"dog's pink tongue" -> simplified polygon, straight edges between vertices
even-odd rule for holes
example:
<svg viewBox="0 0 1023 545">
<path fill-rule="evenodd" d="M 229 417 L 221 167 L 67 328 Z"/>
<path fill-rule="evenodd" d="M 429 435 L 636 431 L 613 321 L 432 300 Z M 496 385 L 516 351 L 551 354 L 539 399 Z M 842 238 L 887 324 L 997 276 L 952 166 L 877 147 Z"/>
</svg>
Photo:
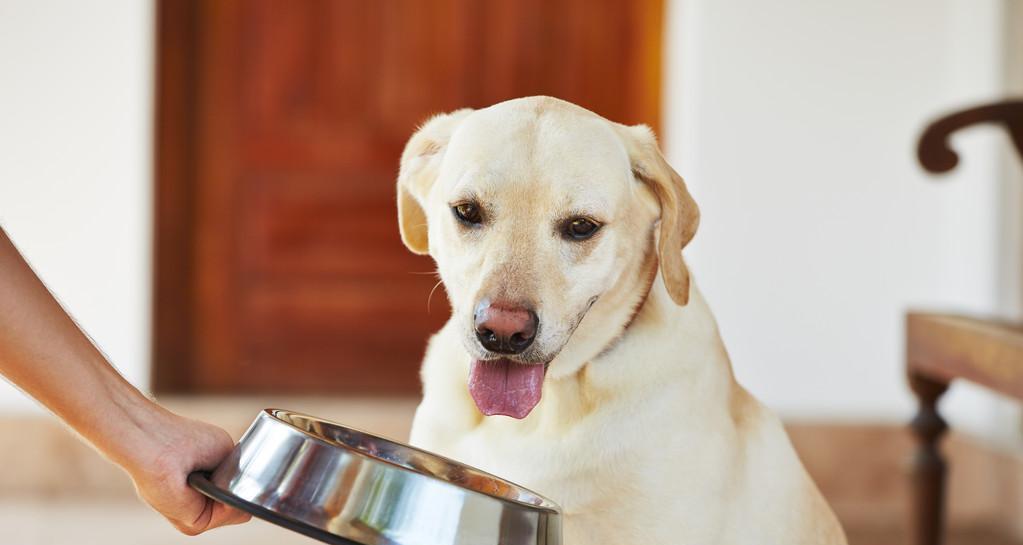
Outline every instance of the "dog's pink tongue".
<svg viewBox="0 0 1023 545">
<path fill-rule="evenodd" d="M 540 400 L 545 368 L 543 364 L 520 364 L 504 358 L 496 360 L 488 361 L 472 360 L 468 384 L 471 395 L 480 411 L 486 416 L 503 415 L 521 419 L 528 415 Z"/>
</svg>

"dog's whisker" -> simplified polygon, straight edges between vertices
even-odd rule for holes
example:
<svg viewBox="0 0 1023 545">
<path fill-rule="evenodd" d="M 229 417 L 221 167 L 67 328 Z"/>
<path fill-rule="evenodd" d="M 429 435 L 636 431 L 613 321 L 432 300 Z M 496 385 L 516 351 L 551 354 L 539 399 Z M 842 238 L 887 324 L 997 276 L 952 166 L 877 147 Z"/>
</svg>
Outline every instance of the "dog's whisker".
<svg viewBox="0 0 1023 545">
<path fill-rule="evenodd" d="M 408 271 L 407 274 L 420 275 L 433 275 L 435 276 L 439 274 L 437 271 L 422 272 L 414 271 Z"/>
<path fill-rule="evenodd" d="M 431 304 L 432 298 L 437 288 L 442 284 L 443 280 L 438 280 L 438 281 L 431 290 L 428 297 L 427 306 L 427 312 L 429 313 L 431 309 Z"/>
</svg>

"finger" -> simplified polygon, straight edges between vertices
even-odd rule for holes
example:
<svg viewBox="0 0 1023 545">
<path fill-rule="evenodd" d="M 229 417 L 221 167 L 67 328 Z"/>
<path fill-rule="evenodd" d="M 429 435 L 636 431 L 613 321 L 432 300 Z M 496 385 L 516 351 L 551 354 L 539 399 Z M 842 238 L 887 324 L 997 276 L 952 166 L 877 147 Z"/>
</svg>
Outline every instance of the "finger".
<svg viewBox="0 0 1023 545">
<path fill-rule="evenodd" d="M 239 524 L 247 522 L 253 518 L 251 514 L 241 510 L 237 509 L 230 509 L 235 512 L 231 524 Z"/>
<path fill-rule="evenodd" d="M 209 528 L 213 515 L 216 503 L 208 498 L 204 498 L 203 509 L 196 518 L 189 522 L 182 524 L 175 522 L 175 524 L 181 532 L 191 536 L 197 535 Z"/>
<path fill-rule="evenodd" d="M 212 512 L 211 520 L 207 529 L 211 529 L 217 527 L 244 523 L 251 519 L 251 515 L 243 511 L 219 503 L 215 503 Z"/>
<path fill-rule="evenodd" d="M 183 523 L 178 523 L 172 521 L 172 523 L 177 530 L 181 533 L 187 536 L 196 536 L 202 532 L 195 529 Z"/>
</svg>

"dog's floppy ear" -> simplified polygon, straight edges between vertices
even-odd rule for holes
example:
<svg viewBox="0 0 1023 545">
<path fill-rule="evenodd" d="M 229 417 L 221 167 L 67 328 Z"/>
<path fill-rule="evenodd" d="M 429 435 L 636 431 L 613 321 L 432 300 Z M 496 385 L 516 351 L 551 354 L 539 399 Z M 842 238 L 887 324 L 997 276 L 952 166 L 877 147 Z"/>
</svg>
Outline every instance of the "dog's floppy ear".
<svg viewBox="0 0 1023 545">
<path fill-rule="evenodd" d="M 688 270 L 682 258 L 681 251 L 692 239 L 698 227 L 700 216 L 699 209 L 687 189 L 684 180 L 666 161 L 658 148 L 656 140 L 651 130 L 645 125 L 629 126 L 619 126 L 626 132 L 625 139 L 635 177 L 652 189 L 660 204 L 661 211 L 658 244 L 659 263 L 664 284 L 673 301 L 680 306 L 686 305 L 689 299 L 690 279 Z"/>
<path fill-rule="evenodd" d="M 427 218 L 424 209 L 426 197 L 436 179 L 450 137 L 459 124 L 473 110 L 463 109 L 447 114 L 440 114 L 431 118 L 416 131 L 406 145 L 401 157 L 397 186 L 397 203 L 399 228 L 402 240 L 408 249 L 414 253 L 422 255 L 429 253 Z"/>
</svg>

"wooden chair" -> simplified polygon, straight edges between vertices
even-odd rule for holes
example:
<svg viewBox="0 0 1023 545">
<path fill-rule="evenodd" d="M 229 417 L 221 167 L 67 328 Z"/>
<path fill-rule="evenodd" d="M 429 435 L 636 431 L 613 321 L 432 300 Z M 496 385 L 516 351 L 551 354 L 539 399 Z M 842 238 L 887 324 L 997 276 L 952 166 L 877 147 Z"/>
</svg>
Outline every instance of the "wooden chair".
<svg viewBox="0 0 1023 545">
<path fill-rule="evenodd" d="M 937 445 L 948 427 L 937 410 L 937 402 L 952 380 L 964 379 L 1023 401 L 1023 325 L 973 317 L 917 312 L 909 312 L 906 321 L 906 362 L 909 384 L 918 400 L 919 410 L 910 425 L 918 443 L 912 463 L 912 490 L 911 533 L 913 545 L 939 545 L 943 542 L 946 463 Z M 948 172 L 958 164 L 958 156 L 948 145 L 949 135 L 962 128 L 981 123 L 1004 124 L 1019 155 L 1023 160 L 1023 99 L 981 106 L 952 114 L 931 123 L 921 136 L 918 146 L 918 160 L 925 169 L 933 173 Z"/>
</svg>

